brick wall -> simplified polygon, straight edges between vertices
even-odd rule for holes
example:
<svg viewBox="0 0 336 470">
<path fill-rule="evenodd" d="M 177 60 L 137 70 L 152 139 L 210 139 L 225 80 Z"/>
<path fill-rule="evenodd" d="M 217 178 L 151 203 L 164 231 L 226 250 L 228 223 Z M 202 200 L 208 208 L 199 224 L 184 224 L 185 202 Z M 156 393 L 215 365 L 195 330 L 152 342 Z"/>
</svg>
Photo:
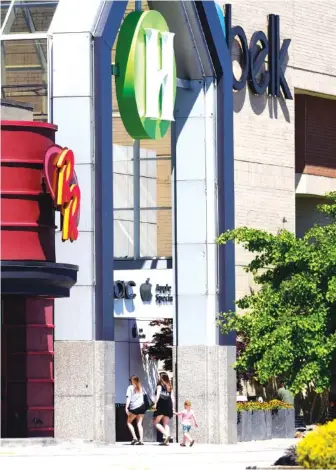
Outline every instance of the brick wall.
<svg viewBox="0 0 336 470">
<path fill-rule="evenodd" d="M 295 227 L 295 123 L 294 102 L 254 96 L 246 89 L 234 94 L 235 205 L 236 226 L 249 226 L 263 229 L 275 233 L 280 228 L 285 227 L 294 232 Z M 286 77 L 293 95 L 295 89 L 306 90 L 316 93 L 336 94 L 336 49 L 328 46 L 336 41 L 336 30 L 331 26 L 336 24 L 336 14 L 335 5 L 332 0 L 323 1 L 301 0 L 272 1 L 232 0 L 232 24 L 242 26 L 249 42 L 254 31 L 261 30 L 267 34 L 267 18 L 270 13 L 279 14 L 281 42 L 285 38 L 291 38 Z M 236 247 L 236 298 L 246 294 L 253 285 L 251 277 L 244 272 L 244 267 L 251 257 L 242 248 Z M 234 62 L 235 73 L 239 76 L 239 66 Z M 305 205 L 305 210 L 311 210 Z"/>
<path fill-rule="evenodd" d="M 157 242 L 158 256 L 172 256 L 172 210 L 160 210 L 157 215 L 157 225 L 158 235 Z M 172 204 L 171 199 L 171 160 L 159 160 L 157 163 L 157 203 L 158 207 L 171 207 Z"/>
</svg>

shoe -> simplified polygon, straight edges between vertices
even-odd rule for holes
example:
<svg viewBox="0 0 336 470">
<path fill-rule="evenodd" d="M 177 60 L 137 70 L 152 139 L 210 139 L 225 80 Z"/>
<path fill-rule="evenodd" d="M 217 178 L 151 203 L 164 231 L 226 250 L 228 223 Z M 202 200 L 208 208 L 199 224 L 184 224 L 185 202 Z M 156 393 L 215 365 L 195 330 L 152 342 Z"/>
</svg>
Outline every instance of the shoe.
<svg viewBox="0 0 336 470">
<path fill-rule="evenodd" d="M 194 445 L 195 441 L 193 439 L 190 444 L 190 448 L 191 447 Z"/>
<path fill-rule="evenodd" d="M 168 446 L 169 445 L 170 437 L 171 436 L 166 436 L 166 438 L 164 440 L 164 445 Z"/>
<path fill-rule="evenodd" d="M 139 446 L 140 444 L 141 446 L 145 444 L 141 441 L 137 441 L 137 442 L 134 444 Z"/>
<path fill-rule="evenodd" d="M 135 439 L 134 439 L 131 441 L 131 445 L 135 445 L 139 442 Z"/>
<path fill-rule="evenodd" d="M 181 447 L 185 447 L 187 446 L 183 443 L 181 443 L 180 445 Z"/>
</svg>

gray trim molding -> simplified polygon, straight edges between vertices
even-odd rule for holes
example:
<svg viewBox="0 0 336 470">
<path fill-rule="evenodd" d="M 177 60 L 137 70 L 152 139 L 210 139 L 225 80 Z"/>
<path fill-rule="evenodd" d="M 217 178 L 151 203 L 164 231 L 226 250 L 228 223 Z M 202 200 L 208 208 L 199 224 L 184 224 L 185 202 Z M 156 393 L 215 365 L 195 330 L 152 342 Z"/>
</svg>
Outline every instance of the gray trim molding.
<svg viewBox="0 0 336 470">
<path fill-rule="evenodd" d="M 232 73 L 232 66 L 231 55 L 225 39 L 224 23 L 220 21 L 219 12 L 214 2 L 204 1 L 196 3 L 207 42 L 216 71 L 218 84 L 217 93 L 217 138 L 218 178 L 218 202 L 219 234 L 235 227 L 234 200 L 234 147 Z M 233 242 L 219 248 L 219 311 L 235 310 L 235 255 Z M 230 334 L 225 337 L 219 334 L 219 344 L 226 345 L 235 345 L 235 334 Z"/>
<path fill-rule="evenodd" d="M 112 111 L 111 66 L 111 50 L 128 3 L 122 0 L 106 1 L 103 7 L 96 30 L 94 40 L 94 96 L 95 118 L 95 248 L 96 270 L 95 307 L 95 340 L 114 341 L 114 333 L 113 302 L 114 297 L 113 286 L 113 178 Z"/>
</svg>

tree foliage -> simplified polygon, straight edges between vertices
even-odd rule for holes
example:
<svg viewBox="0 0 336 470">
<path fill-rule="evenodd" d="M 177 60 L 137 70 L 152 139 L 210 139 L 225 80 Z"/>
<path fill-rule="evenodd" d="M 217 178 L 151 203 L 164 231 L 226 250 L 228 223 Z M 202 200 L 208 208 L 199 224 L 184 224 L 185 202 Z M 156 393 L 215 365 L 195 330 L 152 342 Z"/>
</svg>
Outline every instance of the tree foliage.
<svg viewBox="0 0 336 470">
<path fill-rule="evenodd" d="M 276 234 L 271 234 L 264 231 L 244 227 L 226 232 L 219 237 L 217 243 L 222 244 L 233 241 L 242 245 L 255 256 L 245 269 L 252 274 L 257 286 L 256 290 L 237 301 L 237 305 L 244 313 L 227 312 L 221 315 L 220 323 L 223 333 L 235 331 L 244 338 L 244 348 L 238 357 L 236 365 L 238 371 L 253 371 L 259 383 L 265 383 L 271 378 L 280 377 L 286 381 L 290 389 L 296 393 L 313 384 L 316 392 L 322 392 L 330 386 L 330 367 L 333 354 L 336 349 L 336 193 L 329 193 L 328 203 L 317 207 L 321 212 L 330 218 L 330 224 L 323 226 L 315 226 L 307 231 L 303 238 L 299 239 L 287 230 L 281 230 Z"/>
<path fill-rule="evenodd" d="M 163 361 L 164 369 L 167 371 L 172 371 L 172 358 L 173 336 L 173 320 L 169 318 L 154 320 L 150 322 L 150 326 L 159 326 L 161 327 L 160 331 L 154 334 L 152 341 L 147 350 L 148 355 L 154 360 L 158 360 Z"/>
</svg>

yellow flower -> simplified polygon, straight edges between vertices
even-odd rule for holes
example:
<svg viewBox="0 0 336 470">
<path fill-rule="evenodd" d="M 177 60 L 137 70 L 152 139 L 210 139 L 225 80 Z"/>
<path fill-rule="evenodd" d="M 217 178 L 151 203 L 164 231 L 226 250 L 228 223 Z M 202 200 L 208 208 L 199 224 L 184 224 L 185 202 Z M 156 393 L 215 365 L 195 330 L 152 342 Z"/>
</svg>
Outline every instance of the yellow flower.
<svg viewBox="0 0 336 470">
<path fill-rule="evenodd" d="M 319 426 L 316 430 L 309 433 L 306 436 L 297 446 L 298 463 L 307 469 L 313 468 L 336 469 L 336 419 L 324 425 Z"/>
</svg>

